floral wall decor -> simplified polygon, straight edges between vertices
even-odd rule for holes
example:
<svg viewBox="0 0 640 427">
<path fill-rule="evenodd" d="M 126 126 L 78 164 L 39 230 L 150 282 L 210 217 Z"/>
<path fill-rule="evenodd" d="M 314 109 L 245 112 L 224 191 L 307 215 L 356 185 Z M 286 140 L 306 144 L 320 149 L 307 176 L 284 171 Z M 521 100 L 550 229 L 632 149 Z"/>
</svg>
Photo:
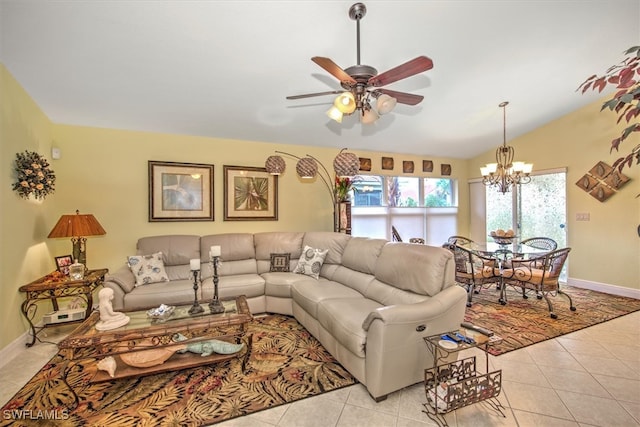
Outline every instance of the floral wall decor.
<svg viewBox="0 0 640 427">
<path fill-rule="evenodd" d="M 25 151 L 26 152 L 16 154 L 15 166 L 16 180 L 13 184 L 13 190 L 16 191 L 21 198 L 27 198 L 32 195 L 39 200 L 43 200 L 46 196 L 55 191 L 55 181 L 56 177 L 47 160 L 39 154 L 35 152 Z"/>
</svg>

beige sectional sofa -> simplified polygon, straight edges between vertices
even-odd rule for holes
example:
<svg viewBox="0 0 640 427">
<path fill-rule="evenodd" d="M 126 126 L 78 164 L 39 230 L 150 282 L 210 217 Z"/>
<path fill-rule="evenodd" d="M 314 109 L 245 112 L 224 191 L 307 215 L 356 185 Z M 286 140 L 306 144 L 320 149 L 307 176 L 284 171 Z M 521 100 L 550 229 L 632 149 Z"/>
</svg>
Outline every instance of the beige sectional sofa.
<svg viewBox="0 0 640 427">
<path fill-rule="evenodd" d="M 179 235 L 144 237 L 137 242 L 138 256 L 161 252 L 168 281 L 135 286 L 136 278 L 126 265 L 106 277 L 103 285 L 114 290 L 113 309 L 127 311 L 153 307 L 163 304 L 192 303 L 194 294 L 189 262 L 195 258 L 201 259 L 202 283 L 198 291 L 199 299 L 205 303 L 213 297 L 213 273 L 208 255 L 211 246 L 221 246 L 221 264 L 219 268 L 219 294 L 222 299 L 245 294 L 252 313 L 277 313 L 294 316 L 331 354 L 365 386 L 374 399 L 381 400 L 389 393 L 424 380 L 424 367 L 431 367 L 433 362 L 422 337 L 458 328 L 464 317 L 466 292 L 454 282 L 454 261 L 451 253 L 443 248 L 423 245 L 389 242 L 385 240 L 354 237 L 345 234 L 328 232 L 267 232 L 254 234 L 242 233 L 201 236 Z M 294 272 L 305 246 L 328 251 L 320 270 L 318 279 Z M 272 271 L 271 254 L 290 254 L 290 272 Z"/>
</svg>

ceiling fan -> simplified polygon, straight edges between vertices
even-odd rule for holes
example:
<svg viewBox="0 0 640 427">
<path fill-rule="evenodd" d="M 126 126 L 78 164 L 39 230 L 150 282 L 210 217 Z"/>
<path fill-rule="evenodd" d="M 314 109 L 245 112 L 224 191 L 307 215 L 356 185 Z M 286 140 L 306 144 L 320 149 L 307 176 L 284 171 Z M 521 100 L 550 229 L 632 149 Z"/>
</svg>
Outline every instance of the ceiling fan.
<svg viewBox="0 0 640 427">
<path fill-rule="evenodd" d="M 379 118 L 379 114 L 385 114 L 393 110 L 397 102 L 409 105 L 416 105 L 423 100 L 423 96 L 381 88 L 381 87 L 405 78 L 415 75 L 433 68 L 433 63 L 431 59 L 425 56 L 420 56 L 389 70 L 379 74 L 374 67 L 360 64 L 360 21 L 366 14 L 366 6 L 362 3 L 354 3 L 349 10 L 349 17 L 356 21 L 357 37 L 357 65 L 343 69 L 329 58 L 314 56 L 310 59 L 339 80 L 343 90 L 338 90 L 289 96 L 285 99 L 293 100 L 325 95 L 338 94 L 332 107 L 327 111 L 327 115 L 337 122 L 341 122 L 343 115 L 350 115 L 357 110 L 361 114 L 361 123 L 373 123 Z M 376 111 L 371 107 L 371 98 L 376 98 Z"/>
</svg>

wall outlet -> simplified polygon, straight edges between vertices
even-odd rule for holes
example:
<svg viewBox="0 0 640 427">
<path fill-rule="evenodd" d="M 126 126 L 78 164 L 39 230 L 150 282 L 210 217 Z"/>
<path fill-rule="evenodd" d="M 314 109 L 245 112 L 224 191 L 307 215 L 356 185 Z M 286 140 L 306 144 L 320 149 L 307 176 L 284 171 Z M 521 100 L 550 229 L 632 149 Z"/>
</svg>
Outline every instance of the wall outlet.
<svg viewBox="0 0 640 427">
<path fill-rule="evenodd" d="M 590 213 L 576 213 L 576 221 L 590 221 Z"/>
</svg>

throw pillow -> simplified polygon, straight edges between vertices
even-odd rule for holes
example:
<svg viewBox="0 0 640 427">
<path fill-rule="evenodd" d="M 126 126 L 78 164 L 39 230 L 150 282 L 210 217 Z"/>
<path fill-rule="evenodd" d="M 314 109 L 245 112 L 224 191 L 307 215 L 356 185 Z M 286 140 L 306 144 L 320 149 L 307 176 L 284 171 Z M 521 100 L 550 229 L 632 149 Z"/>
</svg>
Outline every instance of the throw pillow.
<svg viewBox="0 0 640 427">
<path fill-rule="evenodd" d="M 165 270 L 161 251 L 150 255 L 132 256 L 128 256 L 128 264 L 136 280 L 135 287 L 158 282 L 168 282 L 169 278 Z"/>
<path fill-rule="evenodd" d="M 270 272 L 290 272 L 290 253 L 270 253 Z"/>
<path fill-rule="evenodd" d="M 319 249 L 315 249 L 309 246 L 305 246 L 294 272 L 307 275 L 316 279 L 318 279 L 321 268 L 328 253 L 328 249 L 324 250 Z"/>
</svg>

